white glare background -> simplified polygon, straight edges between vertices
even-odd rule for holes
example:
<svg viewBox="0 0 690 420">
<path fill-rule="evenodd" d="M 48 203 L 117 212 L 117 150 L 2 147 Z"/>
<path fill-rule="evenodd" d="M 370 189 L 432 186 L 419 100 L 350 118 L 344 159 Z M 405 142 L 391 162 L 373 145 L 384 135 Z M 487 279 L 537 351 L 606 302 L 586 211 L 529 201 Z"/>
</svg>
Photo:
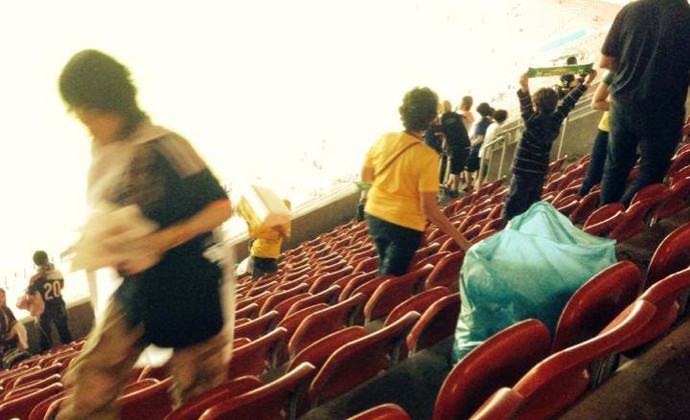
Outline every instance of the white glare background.
<svg viewBox="0 0 690 420">
<path fill-rule="evenodd" d="M 583 17 L 595 14 L 585 5 L 603 2 L 563 1 L 340 0 L 168 1 L 26 0 L 0 3 L 0 106 L 3 152 L 0 156 L 0 189 L 3 194 L 0 251 L 0 286 L 21 289 L 33 269 L 30 259 L 33 250 L 43 248 L 55 255 L 63 249 L 85 217 L 84 193 L 90 141 L 84 129 L 66 113 L 58 95 L 56 79 L 69 56 L 82 49 L 95 48 L 111 54 L 130 68 L 139 87 L 140 103 L 156 123 L 166 126 L 189 138 L 223 182 L 235 189 L 254 181 L 267 185 L 299 204 L 355 174 L 367 148 L 383 132 L 400 128 L 397 110 L 404 92 L 415 86 L 429 86 L 456 105 L 462 95 L 473 94 L 476 103 L 490 100 L 518 78 L 517 69 L 530 65 L 540 47 L 557 37 L 583 28 Z M 533 9 L 548 2 L 554 8 L 572 2 L 578 10 L 568 12 L 573 18 L 557 22 Z"/>
</svg>

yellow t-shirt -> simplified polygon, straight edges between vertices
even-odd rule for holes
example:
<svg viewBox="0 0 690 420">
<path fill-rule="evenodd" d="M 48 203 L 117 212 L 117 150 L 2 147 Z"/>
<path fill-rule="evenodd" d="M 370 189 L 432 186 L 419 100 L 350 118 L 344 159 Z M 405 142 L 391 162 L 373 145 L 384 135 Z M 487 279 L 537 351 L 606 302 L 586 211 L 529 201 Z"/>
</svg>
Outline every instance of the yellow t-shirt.
<svg viewBox="0 0 690 420">
<path fill-rule="evenodd" d="M 257 231 L 250 231 L 250 237 L 255 238 L 252 243 L 250 252 L 252 256 L 263 258 L 279 258 L 281 252 L 282 238 L 277 228 L 270 228 Z M 285 236 L 289 237 L 291 228 L 289 223 L 281 226 L 282 230 L 285 232 Z"/>
<path fill-rule="evenodd" d="M 394 132 L 383 135 L 370 149 L 366 156 L 364 166 L 369 168 L 373 168 L 375 176 L 368 194 L 365 212 L 390 223 L 420 231 L 425 231 L 426 218 L 422 205 L 420 193 L 425 192 L 438 192 L 439 188 L 438 172 L 439 164 L 439 155 L 431 148 L 413 136 L 402 132 Z M 393 163 L 381 173 L 377 173 L 399 149 L 417 141 L 419 145 L 412 146 L 395 159 Z"/>
</svg>

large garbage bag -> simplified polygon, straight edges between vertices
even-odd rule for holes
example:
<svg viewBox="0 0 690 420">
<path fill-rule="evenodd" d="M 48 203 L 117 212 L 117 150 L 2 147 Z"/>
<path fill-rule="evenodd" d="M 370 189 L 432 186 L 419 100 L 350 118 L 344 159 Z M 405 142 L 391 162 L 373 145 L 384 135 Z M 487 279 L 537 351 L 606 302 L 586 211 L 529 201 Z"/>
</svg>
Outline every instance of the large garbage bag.
<svg viewBox="0 0 690 420">
<path fill-rule="evenodd" d="M 520 321 L 531 318 L 540 319 L 554 333 L 561 312 L 568 300 L 578 288 L 595 274 L 616 262 L 615 241 L 590 235 L 580 230 L 548 203 L 538 201 L 527 212 L 514 218 L 504 230 L 482 241 L 468 250 L 460 274 L 461 309 L 457 324 L 453 349 L 453 362 L 456 363 L 470 351 L 497 332 Z"/>
</svg>

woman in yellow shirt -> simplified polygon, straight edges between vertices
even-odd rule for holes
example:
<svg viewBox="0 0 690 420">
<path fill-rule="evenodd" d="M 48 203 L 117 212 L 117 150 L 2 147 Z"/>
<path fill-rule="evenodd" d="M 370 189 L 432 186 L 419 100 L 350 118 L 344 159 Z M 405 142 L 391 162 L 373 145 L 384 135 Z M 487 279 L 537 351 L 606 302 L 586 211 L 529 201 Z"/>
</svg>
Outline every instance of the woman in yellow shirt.
<svg viewBox="0 0 690 420">
<path fill-rule="evenodd" d="M 280 256 L 282 243 L 290 238 L 291 230 L 291 223 L 285 224 L 257 230 L 253 230 L 249 225 L 249 235 L 251 240 L 250 253 L 251 257 L 250 262 L 250 266 L 253 280 L 263 275 L 273 273 L 278 270 L 278 260 Z M 292 206 L 288 200 L 283 200 L 288 209 Z"/>
<path fill-rule="evenodd" d="M 438 207 L 437 198 L 439 189 L 438 178 L 439 155 L 422 141 L 425 130 L 436 116 L 438 105 L 438 95 L 428 88 L 415 88 L 405 94 L 399 110 L 405 131 L 386 133 L 373 145 L 367 154 L 361 173 L 362 182 L 372 184 L 368 192 L 365 210 L 369 231 L 376 245 L 379 258 L 379 273 L 399 276 L 407 272 L 410 263 L 421 242 L 427 219 L 452 236 L 463 251 L 471 246 L 462 234 L 455 229 Z"/>
</svg>

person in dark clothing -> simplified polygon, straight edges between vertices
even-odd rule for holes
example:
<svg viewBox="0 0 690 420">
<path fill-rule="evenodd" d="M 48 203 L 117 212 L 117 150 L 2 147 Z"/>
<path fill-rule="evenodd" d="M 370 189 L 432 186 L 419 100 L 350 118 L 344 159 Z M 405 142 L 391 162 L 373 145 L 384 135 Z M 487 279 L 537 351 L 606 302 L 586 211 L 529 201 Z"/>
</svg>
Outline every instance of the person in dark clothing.
<svg viewBox="0 0 690 420">
<path fill-rule="evenodd" d="M 469 154 L 470 142 L 467 131 L 463 122 L 463 118 L 459 113 L 452 111 L 452 104 L 448 101 L 444 101 L 443 106 L 444 111 L 440 118 L 440 128 L 445 139 L 446 152 L 449 157 L 449 168 L 448 181 L 445 185 L 447 191 L 452 195 L 457 195 L 457 191 L 460 183 L 460 176 L 465 166 Z"/>
<path fill-rule="evenodd" d="M 132 366 L 149 344 L 174 349 L 168 364 L 172 380 L 170 391 L 175 408 L 193 397 L 222 384 L 226 379 L 229 337 L 225 332 L 221 289 L 223 282 L 223 249 L 214 231 L 232 215 L 232 207 L 226 192 L 204 161 L 185 138 L 170 130 L 153 124 L 138 104 L 135 87 L 128 68 L 107 54 L 94 50 L 84 50 L 74 55 L 63 68 L 59 78 L 60 94 L 73 115 L 87 128 L 92 138 L 92 157 L 87 194 L 92 206 L 110 202 L 120 208 L 138 208 L 142 216 L 155 223 L 157 229 L 140 237 L 111 244 L 108 251 L 120 256 L 125 250 L 139 258 L 116 260 L 111 264 L 124 279 L 114 293 L 102 317 L 89 334 L 84 351 L 72 362 L 63 382 L 67 391 L 56 419 L 62 420 L 118 418 L 118 396 L 129 378 Z"/>
<path fill-rule="evenodd" d="M 564 74 L 559 78 L 559 82 L 560 82 L 557 86 L 557 91 L 559 100 L 564 98 L 571 90 L 577 86 L 575 75 L 571 74 Z M 577 58 L 573 56 L 567 58 L 566 65 L 577 65 Z"/>
<path fill-rule="evenodd" d="M 484 139 L 487 130 L 492 121 L 494 110 L 488 103 L 484 102 L 479 104 L 476 110 L 482 118 L 474 124 L 470 137 L 471 146 L 467 160 L 466 168 L 466 176 L 467 184 L 466 189 L 471 189 L 475 181 L 475 175 L 478 171 L 480 166 L 480 159 L 479 152 L 483 144 Z"/>
<path fill-rule="evenodd" d="M 527 74 L 522 75 L 520 79 L 520 88 L 517 93 L 520 103 L 522 116 L 525 126 L 512 168 L 513 176 L 503 212 L 503 217 L 508 220 L 526 211 L 533 203 L 540 201 L 544 179 L 548 171 L 551 146 L 558 135 L 563 121 L 596 76 L 594 69 L 584 80 L 580 78 L 578 86 L 569 93 L 558 106 L 558 95 L 552 88 L 542 88 L 535 93 L 533 99 L 530 95 Z"/>
<path fill-rule="evenodd" d="M 46 351 L 53 347 L 51 336 L 52 326 L 54 323 L 61 341 L 64 344 L 72 342 L 73 338 L 68 326 L 68 320 L 66 306 L 62 296 L 62 290 L 64 287 L 64 278 L 61 272 L 54 267 L 49 261 L 46 251 L 38 250 L 33 255 L 33 261 L 37 268 L 37 273 L 30 279 L 30 283 L 26 293 L 28 295 L 40 295 L 45 305 L 45 309 L 38 319 L 40 338 L 40 352 Z"/>
<path fill-rule="evenodd" d="M 618 201 L 628 205 L 636 192 L 646 186 L 662 181 L 667 171 L 681 135 L 690 75 L 690 6 L 686 0 L 641 0 L 627 4 L 621 9 L 614 21 L 603 45 L 599 65 L 614 72 L 611 88 L 610 130 L 606 162 L 602 182 L 600 203 L 603 205 Z M 636 149 L 640 151 L 639 173 L 634 182 L 625 190 L 626 180 L 630 171 L 637 160 Z"/>
</svg>

